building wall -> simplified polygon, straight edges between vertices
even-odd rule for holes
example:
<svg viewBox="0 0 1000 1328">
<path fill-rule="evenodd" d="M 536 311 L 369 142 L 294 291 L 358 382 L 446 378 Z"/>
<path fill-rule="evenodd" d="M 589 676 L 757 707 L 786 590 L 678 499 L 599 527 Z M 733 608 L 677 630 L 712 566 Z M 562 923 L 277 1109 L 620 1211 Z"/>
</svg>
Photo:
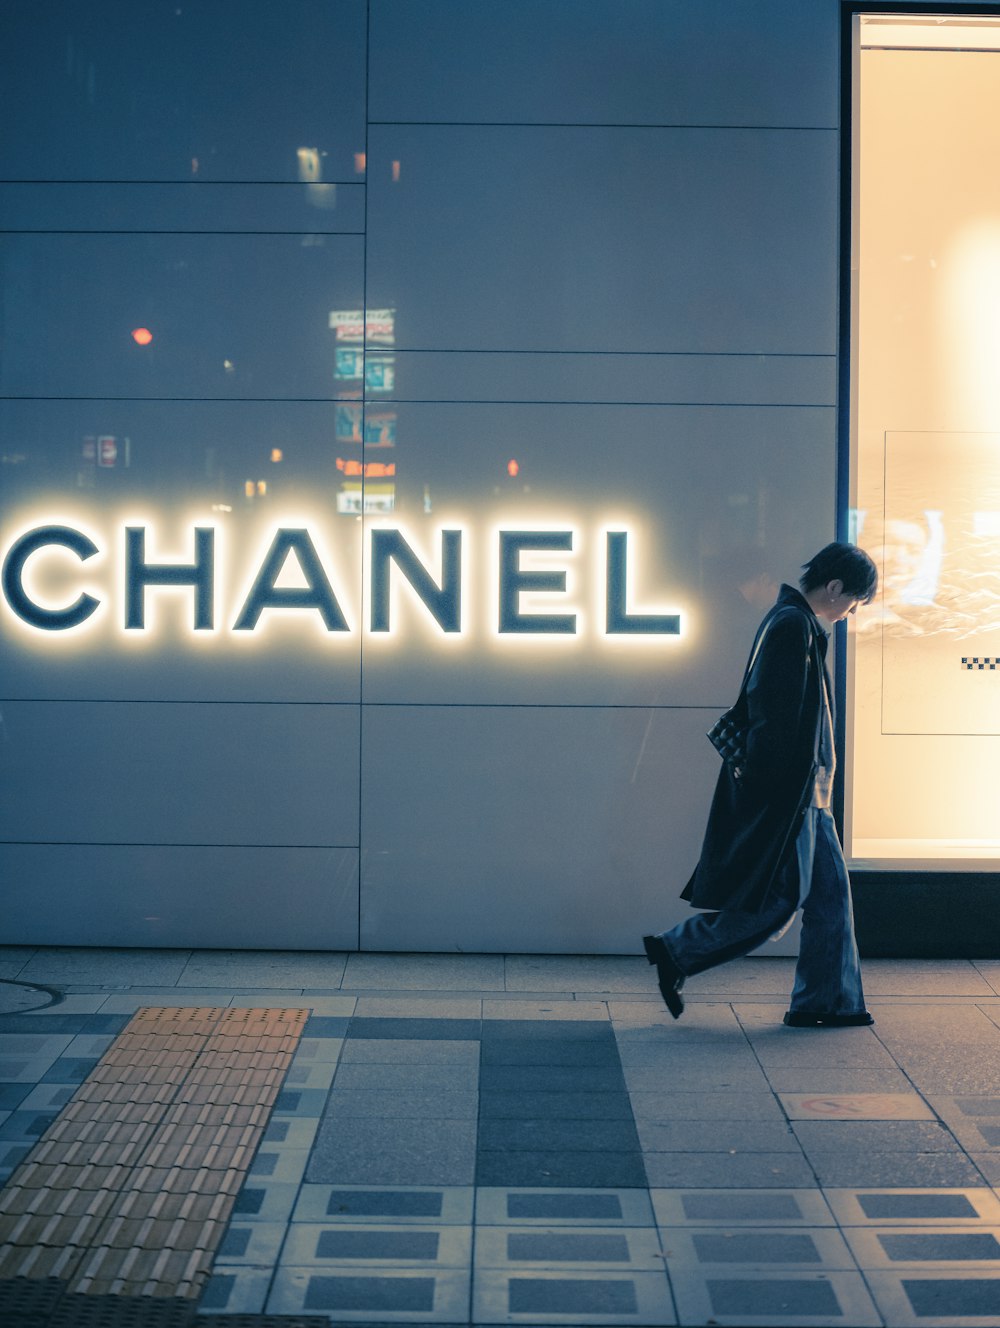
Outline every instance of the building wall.
<svg viewBox="0 0 1000 1328">
<path fill-rule="evenodd" d="M 695 861 L 717 764 L 703 733 L 734 696 L 753 628 L 776 583 L 835 533 L 839 12 L 835 0 L 300 0 L 182 6 L 157 0 L 8 0 L 0 21 L 16 74 L 0 88 L 0 114 L 20 129 L 0 144 L 3 354 L 0 364 L 3 550 L 41 523 L 63 523 L 94 538 L 93 560 L 49 549 L 25 567 L 24 585 L 41 602 L 66 605 L 84 588 L 101 606 L 78 630 L 38 631 L 0 602 L 5 785 L 0 824 L 7 943 L 635 953 L 639 935 L 684 916 L 677 895 Z M 390 634 L 370 630 L 371 531 L 395 525 L 439 580 L 443 528 L 463 531 L 462 632 L 446 634 L 396 575 Z M 567 591 L 535 597 L 538 605 L 576 618 L 572 634 L 497 634 L 498 529 L 572 531 L 573 546 L 545 566 L 565 569 Z M 266 610 L 254 632 L 232 629 L 276 525 L 310 531 L 345 621 L 331 632 L 315 611 Z M 148 561 L 192 563 L 196 525 L 215 530 L 216 596 L 212 630 L 193 630 L 193 588 L 147 590 L 144 628 L 124 629 L 123 530 L 144 527 Z M 633 612 L 681 612 L 682 634 L 607 635 L 604 619 L 606 528 L 627 529 Z M 369 310 L 368 383 L 339 379 L 331 311 Z M 342 513 L 352 461 L 372 504 L 392 484 L 392 512 Z M 366 445 L 349 441 L 351 409 L 368 425 Z M 392 310 L 392 347 L 372 315 Z"/>
</svg>

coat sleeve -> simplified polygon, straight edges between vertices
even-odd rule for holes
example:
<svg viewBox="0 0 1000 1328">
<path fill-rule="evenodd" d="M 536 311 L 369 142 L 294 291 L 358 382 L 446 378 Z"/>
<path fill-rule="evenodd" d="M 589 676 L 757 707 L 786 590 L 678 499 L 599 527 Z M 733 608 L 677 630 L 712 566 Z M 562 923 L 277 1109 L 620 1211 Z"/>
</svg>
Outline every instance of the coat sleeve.
<svg viewBox="0 0 1000 1328">
<path fill-rule="evenodd" d="M 776 616 L 768 628 L 749 678 L 746 692 L 749 721 L 746 769 L 742 780 L 747 790 L 770 796 L 787 785 L 801 787 L 809 771 L 801 767 L 812 758 L 813 735 L 803 734 L 809 676 L 812 669 L 811 630 L 803 613 L 791 612 Z"/>
</svg>

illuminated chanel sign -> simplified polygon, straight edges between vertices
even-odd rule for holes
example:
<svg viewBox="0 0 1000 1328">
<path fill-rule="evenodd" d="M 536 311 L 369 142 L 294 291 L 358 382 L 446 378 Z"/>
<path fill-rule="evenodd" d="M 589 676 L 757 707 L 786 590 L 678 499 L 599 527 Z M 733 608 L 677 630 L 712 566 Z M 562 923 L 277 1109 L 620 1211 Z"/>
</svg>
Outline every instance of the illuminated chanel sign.
<svg viewBox="0 0 1000 1328">
<path fill-rule="evenodd" d="M 230 588 L 235 611 L 220 611 L 218 549 L 222 534 L 216 527 L 196 525 L 189 531 L 190 560 L 168 561 L 151 556 L 152 533 L 146 525 L 125 523 L 118 541 L 122 561 L 120 622 L 126 633 L 146 632 L 148 601 L 167 588 L 179 588 L 191 595 L 193 631 L 254 633 L 264 615 L 291 609 L 314 612 L 328 633 L 351 633 L 353 619 L 332 569 L 321 555 L 314 532 L 306 525 L 277 526 L 258 561 Z M 579 533 L 576 529 L 498 529 L 490 539 L 495 578 L 491 628 L 502 637 L 574 637 L 581 632 L 581 614 L 572 601 L 568 563 L 578 551 Z M 376 525 L 368 532 L 368 599 L 365 626 L 374 635 L 394 632 L 394 586 L 404 584 L 440 635 L 462 635 L 469 612 L 468 531 L 458 527 L 439 530 L 436 566 L 428 566 L 403 528 Z M 50 559 L 69 560 L 84 580 L 88 562 L 106 553 L 95 538 L 69 524 L 41 524 L 13 539 L 3 560 L 2 583 L 6 604 L 20 622 L 40 632 L 71 632 L 87 623 L 113 596 L 96 585 L 54 597 L 42 589 L 37 575 Z M 602 558 L 596 573 L 603 617 L 596 630 L 609 637 L 679 636 L 682 616 L 677 610 L 637 610 L 629 605 L 630 535 L 627 530 L 602 531 Z M 280 584 L 290 562 L 298 567 L 298 585 Z"/>
</svg>

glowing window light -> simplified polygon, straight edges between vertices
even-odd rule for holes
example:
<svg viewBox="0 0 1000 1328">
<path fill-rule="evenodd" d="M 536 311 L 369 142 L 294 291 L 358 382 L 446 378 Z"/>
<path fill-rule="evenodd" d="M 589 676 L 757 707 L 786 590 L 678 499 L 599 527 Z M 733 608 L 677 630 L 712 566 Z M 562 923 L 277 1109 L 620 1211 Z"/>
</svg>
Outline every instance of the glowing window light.
<svg viewBox="0 0 1000 1328">
<path fill-rule="evenodd" d="M 131 335 L 133 340 L 139 345 L 144 347 L 150 344 L 153 339 L 153 334 L 147 327 L 138 327 L 132 331 Z"/>
</svg>

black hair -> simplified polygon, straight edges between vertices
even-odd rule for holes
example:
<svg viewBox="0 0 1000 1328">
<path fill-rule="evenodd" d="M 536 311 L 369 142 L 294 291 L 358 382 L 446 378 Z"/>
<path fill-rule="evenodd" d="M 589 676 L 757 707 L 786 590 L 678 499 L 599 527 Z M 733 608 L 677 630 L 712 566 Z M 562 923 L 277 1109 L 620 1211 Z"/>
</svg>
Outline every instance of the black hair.
<svg viewBox="0 0 1000 1328">
<path fill-rule="evenodd" d="M 803 572 L 799 582 L 801 590 L 805 593 L 836 580 L 842 581 L 844 593 L 867 603 L 874 597 L 878 584 L 877 568 L 869 555 L 863 549 L 851 544 L 834 542 L 827 545 L 803 565 Z"/>
</svg>

